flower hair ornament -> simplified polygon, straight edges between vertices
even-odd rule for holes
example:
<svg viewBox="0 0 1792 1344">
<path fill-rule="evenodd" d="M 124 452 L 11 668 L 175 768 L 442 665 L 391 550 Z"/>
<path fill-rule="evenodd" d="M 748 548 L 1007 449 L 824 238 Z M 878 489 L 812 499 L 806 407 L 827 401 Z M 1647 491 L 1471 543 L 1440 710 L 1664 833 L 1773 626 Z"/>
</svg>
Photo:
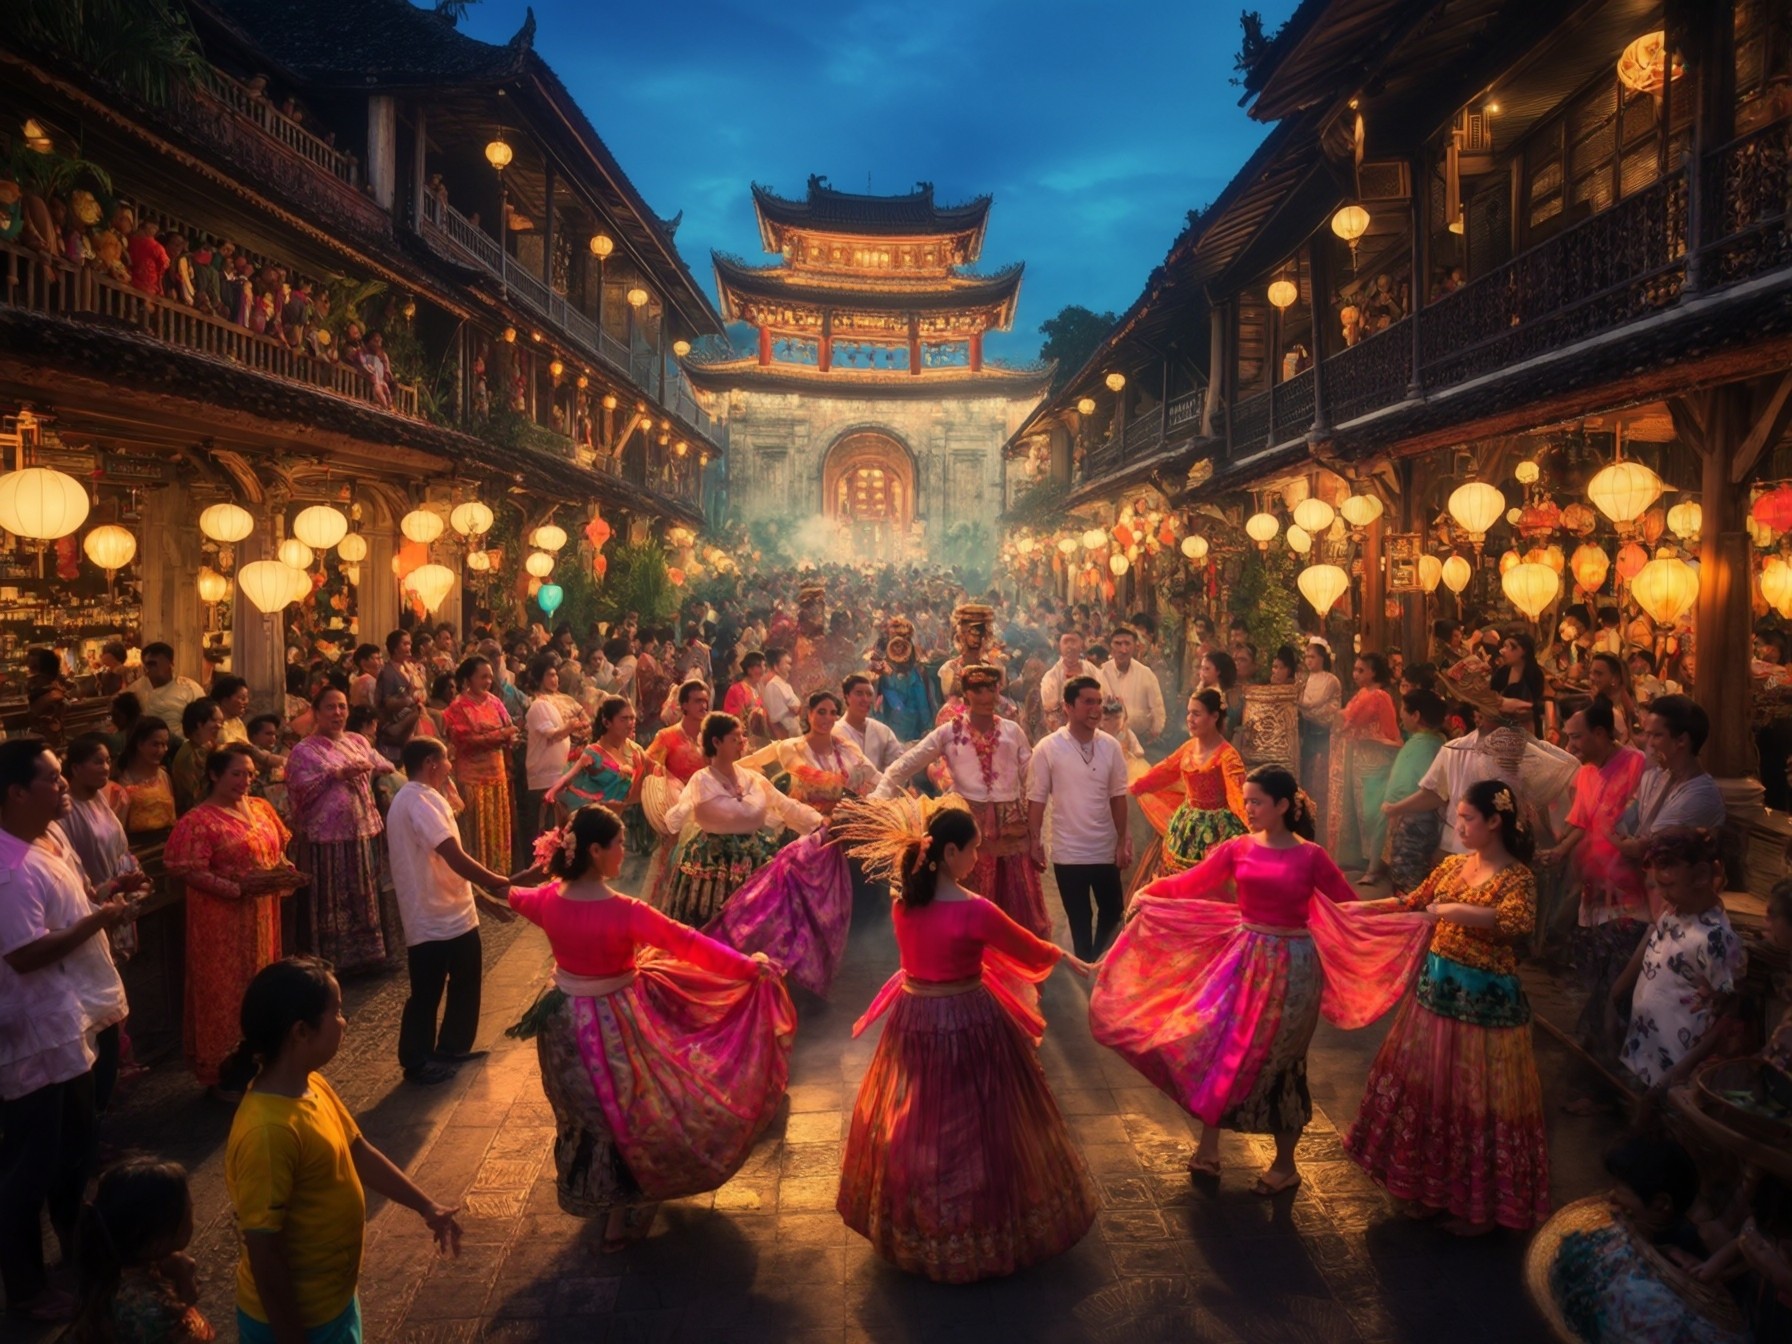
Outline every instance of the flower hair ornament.
<svg viewBox="0 0 1792 1344">
<path fill-rule="evenodd" d="M 901 883 L 904 858 L 912 849 L 925 858 L 933 845 L 927 828 L 934 816 L 946 809 L 969 811 L 967 803 L 955 794 L 936 799 L 908 796 L 885 800 L 843 800 L 829 820 L 830 840 L 844 845 L 849 856 L 858 859 L 869 877 L 878 882 Z"/>
<path fill-rule="evenodd" d="M 1516 815 L 1516 807 L 1513 795 L 1509 788 L 1503 788 L 1494 796 L 1493 805 L 1497 812 Z"/>
<path fill-rule="evenodd" d="M 1290 821 L 1295 822 L 1316 820 L 1315 804 L 1309 794 L 1303 789 L 1297 788 L 1290 812 Z"/>
<path fill-rule="evenodd" d="M 576 840 L 570 822 L 564 826 L 547 830 L 534 840 L 531 854 L 538 865 L 546 865 L 556 853 L 561 853 L 569 863 L 576 855 Z"/>
</svg>

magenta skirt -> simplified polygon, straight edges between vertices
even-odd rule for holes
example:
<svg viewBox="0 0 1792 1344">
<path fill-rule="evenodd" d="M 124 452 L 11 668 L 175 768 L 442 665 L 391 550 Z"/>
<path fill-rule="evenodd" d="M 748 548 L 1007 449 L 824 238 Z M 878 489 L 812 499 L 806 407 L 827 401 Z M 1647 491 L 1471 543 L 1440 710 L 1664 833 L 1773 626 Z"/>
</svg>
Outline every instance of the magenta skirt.
<svg viewBox="0 0 1792 1344">
<path fill-rule="evenodd" d="M 827 997 L 843 957 L 850 927 L 853 893 L 849 866 L 842 850 L 813 834 L 786 845 L 771 861 L 752 875 L 730 898 L 704 932 L 748 955 L 760 952 L 785 969 L 788 979 L 820 997 Z"/>
</svg>

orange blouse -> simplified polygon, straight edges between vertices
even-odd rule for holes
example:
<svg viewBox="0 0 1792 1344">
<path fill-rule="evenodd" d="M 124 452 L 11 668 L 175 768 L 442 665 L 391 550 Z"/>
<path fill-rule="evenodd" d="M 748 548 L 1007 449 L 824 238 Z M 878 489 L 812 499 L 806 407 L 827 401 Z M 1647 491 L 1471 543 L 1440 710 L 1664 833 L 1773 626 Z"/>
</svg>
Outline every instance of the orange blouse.
<svg viewBox="0 0 1792 1344">
<path fill-rule="evenodd" d="M 1170 756 L 1149 769 L 1129 786 L 1148 820 L 1161 833 L 1167 829 L 1171 816 L 1183 804 L 1202 811 L 1229 810 L 1244 820 L 1242 790 L 1247 772 L 1242 756 L 1232 744 L 1223 740 L 1204 764 L 1200 759 L 1200 745 L 1191 738 Z"/>
</svg>

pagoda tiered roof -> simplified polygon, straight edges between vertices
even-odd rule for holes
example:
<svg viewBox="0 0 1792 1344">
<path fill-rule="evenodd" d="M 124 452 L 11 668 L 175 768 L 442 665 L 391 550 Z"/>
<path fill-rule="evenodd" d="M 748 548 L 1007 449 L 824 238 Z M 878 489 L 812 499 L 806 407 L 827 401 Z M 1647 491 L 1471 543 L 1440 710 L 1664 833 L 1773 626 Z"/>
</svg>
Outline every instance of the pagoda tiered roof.
<svg viewBox="0 0 1792 1344">
<path fill-rule="evenodd" d="M 806 199 L 791 200 L 755 183 L 751 188 L 765 251 L 783 252 L 787 233 L 808 233 L 885 238 L 963 238 L 965 260 L 974 261 L 981 250 L 992 198 L 986 195 L 959 205 L 941 206 L 935 202 L 933 183 L 921 182 L 908 194 L 885 196 L 841 192 L 828 185 L 825 176 L 813 175 L 808 179 Z"/>
<path fill-rule="evenodd" d="M 814 396 L 862 397 L 870 392 L 880 397 L 923 399 L 985 396 L 1009 398 L 1038 397 L 1049 385 L 1056 364 L 1047 361 L 1015 366 L 990 360 L 974 371 L 962 365 L 925 368 L 916 375 L 904 370 L 834 369 L 826 372 L 813 365 L 782 363 L 762 364 L 750 355 L 732 354 L 724 358 L 704 360 L 688 358 L 682 362 L 689 382 L 702 393 L 724 394 L 734 390 L 798 392 Z"/>
<path fill-rule="evenodd" d="M 758 310 L 803 308 L 882 312 L 957 313 L 986 312 L 989 328 L 1005 328 L 1012 322 L 1024 268 L 1021 262 L 985 276 L 959 274 L 906 276 L 885 273 L 830 277 L 824 283 L 813 274 L 780 266 L 756 267 L 724 254 L 712 253 L 724 317 L 728 320 L 753 322 L 758 325 L 785 325 L 753 316 Z"/>
</svg>

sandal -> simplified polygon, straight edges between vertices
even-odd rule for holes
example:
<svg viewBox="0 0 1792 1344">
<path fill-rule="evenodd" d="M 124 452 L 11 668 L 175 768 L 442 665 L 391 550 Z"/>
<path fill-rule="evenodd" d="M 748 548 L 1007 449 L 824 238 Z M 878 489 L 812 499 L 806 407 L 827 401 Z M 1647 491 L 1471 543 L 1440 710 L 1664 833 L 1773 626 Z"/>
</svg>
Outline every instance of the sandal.
<svg viewBox="0 0 1792 1344">
<path fill-rule="evenodd" d="M 1209 1159 L 1203 1159 L 1197 1155 L 1190 1158 L 1187 1164 L 1187 1169 L 1191 1178 L 1198 1177 L 1205 1177 L 1217 1180 L 1221 1175 L 1221 1164 L 1219 1158 Z"/>
<path fill-rule="evenodd" d="M 1302 1180 L 1301 1172 L 1296 1171 L 1284 1177 L 1274 1179 L 1268 1171 L 1258 1178 L 1253 1187 L 1253 1194 L 1262 1197 L 1273 1197 L 1299 1188 Z"/>
</svg>

